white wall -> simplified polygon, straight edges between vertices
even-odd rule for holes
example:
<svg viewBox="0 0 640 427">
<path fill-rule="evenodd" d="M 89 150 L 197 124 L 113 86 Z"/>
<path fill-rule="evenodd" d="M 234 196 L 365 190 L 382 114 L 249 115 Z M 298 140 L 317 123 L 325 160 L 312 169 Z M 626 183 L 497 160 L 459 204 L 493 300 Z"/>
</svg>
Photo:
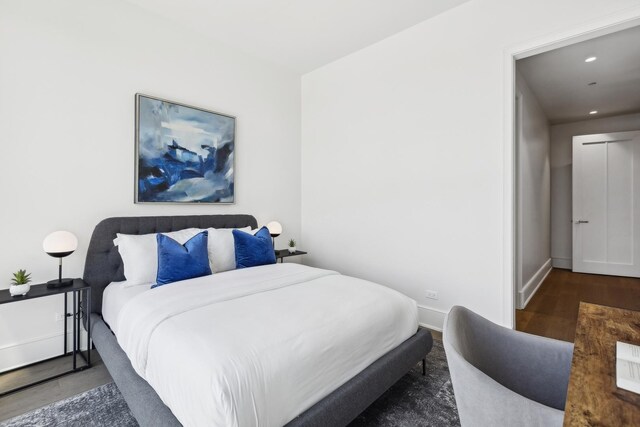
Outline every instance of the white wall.
<svg viewBox="0 0 640 427">
<path fill-rule="evenodd" d="M 53 230 L 67 229 L 79 237 L 79 250 L 65 260 L 65 276 L 81 277 L 89 237 L 96 223 L 108 216 L 252 213 L 263 224 L 276 218 L 285 228 L 280 244 L 290 237 L 300 238 L 300 77 L 204 39 L 192 31 L 119 0 L 0 1 L 0 127 L 1 131 L 0 204 L 0 288 L 8 288 L 11 272 L 26 267 L 37 283 L 57 276 L 57 262 L 42 251 L 42 239 Z M 236 186 L 237 204 L 229 206 L 134 205 L 134 95 L 137 91 L 237 116 Z M 62 312 L 62 300 L 52 298 L 0 306 L 0 370 L 62 351 L 62 323 L 54 322 L 54 312 Z"/>
<path fill-rule="evenodd" d="M 572 265 L 572 144 L 573 136 L 581 135 L 640 130 L 640 113 L 624 115 L 555 125 L 551 126 L 551 175 L 552 183 L 551 195 L 552 199 L 551 208 L 552 240 L 551 245 L 552 261 L 554 267 L 571 269 Z"/>
<path fill-rule="evenodd" d="M 591 0 L 539 1 L 473 0 L 302 77 L 302 218 L 304 247 L 310 251 L 305 262 L 380 282 L 415 298 L 421 306 L 421 322 L 441 327 L 445 312 L 454 304 L 465 305 L 496 322 L 509 323 L 503 305 L 505 298 L 503 241 L 505 128 L 504 57 L 507 48 L 555 33 L 564 33 L 569 28 L 639 4 L 636 0 Z M 439 300 L 426 299 L 425 289 L 438 290 Z"/>
<path fill-rule="evenodd" d="M 518 235 L 517 240 L 519 244 L 518 250 L 517 301 L 518 308 L 524 308 L 551 269 L 550 202 L 550 141 L 548 120 L 536 97 L 521 74 L 516 73 L 516 85 L 519 98 L 519 126 L 517 142 L 518 172 Z"/>
</svg>

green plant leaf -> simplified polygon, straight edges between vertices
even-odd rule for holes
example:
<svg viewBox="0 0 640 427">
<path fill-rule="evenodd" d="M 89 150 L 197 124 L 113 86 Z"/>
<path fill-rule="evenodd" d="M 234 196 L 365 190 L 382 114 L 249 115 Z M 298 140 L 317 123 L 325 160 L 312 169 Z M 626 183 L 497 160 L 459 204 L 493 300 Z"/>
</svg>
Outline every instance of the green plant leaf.
<svg viewBox="0 0 640 427">
<path fill-rule="evenodd" d="M 23 285 L 29 283 L 31 280 L 30 275 L 31 277 L 31 273 L 27 273 L 25 269 L 21 269 L 14 273 L 13 272 L 13 277 L 10 282 L 14 285 Z"/>
</svg>

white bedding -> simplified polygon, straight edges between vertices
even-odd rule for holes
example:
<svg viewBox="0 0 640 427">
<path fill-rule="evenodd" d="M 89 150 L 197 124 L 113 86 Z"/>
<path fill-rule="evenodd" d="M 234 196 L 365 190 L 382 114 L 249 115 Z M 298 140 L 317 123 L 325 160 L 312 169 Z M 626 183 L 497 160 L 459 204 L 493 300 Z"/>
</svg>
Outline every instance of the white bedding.
<svg viewBox="0 0 640 427">
<path fill-rule="evenodd" d="M 135 296 L 143 292 L 150 290 L 151 284 L 130 286 L 126 281 L 110 283 L 105 289 L 103 293 L 102 312 L 103 318 L 112 331 L 117 335 L 117 327 L 118 329 L 117 319 L 120 311 L 125 304 Z"/>
<path fill-rule="evenodd" d="M 182 424 L 188 426 L 282 426 L 313 405 L 415 333 L 418 325 L 416 303 L 402 294 L 382 286 L 329 271 L 288 263 L 235 270 L 166 285 L 131 297 L 121 308 L 117 317 L 116 337 L 137 371 L 155 390 Z"/>
</svg>

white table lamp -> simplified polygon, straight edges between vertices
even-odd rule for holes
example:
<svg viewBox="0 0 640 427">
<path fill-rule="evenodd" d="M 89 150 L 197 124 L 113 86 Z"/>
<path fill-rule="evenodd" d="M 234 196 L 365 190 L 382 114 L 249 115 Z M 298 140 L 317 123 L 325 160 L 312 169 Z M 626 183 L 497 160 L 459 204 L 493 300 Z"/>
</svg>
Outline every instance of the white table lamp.
<svg viewBox="0 0 640 427">
<path fill-rule="evenodd" d="M 272 238 L 272 240 L 275 250 L 275 237 L 279 236 L 282 232 L 282 226 L 279 222 L 275 221 L 272 221 L 267 224 L 267 227 Z"/>
<path fill-rule="evenodd" d="M 43 248 L 46 253 L 51 256 L 59 259 L 59 267 L 58 271 L 59 275 L 58 279 L 47 282 L 47 287 L 52 288 L 67 286 L 71 285 L 73 283 L 73 279 L 62 279 L 62 259 L 72 253 L 77 249 L 78 241 L 75 235 L 67 231 L 57 231 L 48 235 L 43 242 Z"/>
</svg>

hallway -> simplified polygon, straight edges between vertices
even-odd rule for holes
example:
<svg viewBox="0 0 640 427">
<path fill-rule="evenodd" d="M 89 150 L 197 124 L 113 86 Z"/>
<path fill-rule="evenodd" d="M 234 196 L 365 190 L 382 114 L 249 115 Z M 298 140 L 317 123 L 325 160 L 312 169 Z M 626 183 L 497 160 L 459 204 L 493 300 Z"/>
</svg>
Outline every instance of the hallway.
<svg viewBox="0 0 640 427">
<path fill-rule="evenodd" d="M 539 289 L 523 310 L 516 310 L 516 329 L 522 331 L 533 334 L 573 342 L 579 306 L 580 301 L 640 311 L 640 278 L 635 278 L 575 273 L 569 270 L 558 269 L 554 268 L 545 280 Z"/>
</svg>

